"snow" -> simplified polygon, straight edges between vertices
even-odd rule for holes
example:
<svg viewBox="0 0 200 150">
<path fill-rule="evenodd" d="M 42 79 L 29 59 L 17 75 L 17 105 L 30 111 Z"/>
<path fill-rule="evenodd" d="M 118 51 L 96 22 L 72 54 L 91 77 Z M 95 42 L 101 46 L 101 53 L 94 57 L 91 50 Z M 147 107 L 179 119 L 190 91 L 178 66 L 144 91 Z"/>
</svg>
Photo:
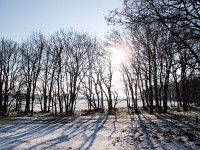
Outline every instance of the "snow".
<svg viewBox="0 0 200 150">
<path fill-rule="evenodd" d="M 200 131 L 199 124 L 195 123 L 195 120 L 191 112 L 191 116 L 181 116 L 184 114 L 168 114 L 158 115 L 160 114 L 150 115 L 146 113 L 129 115 L 128 115 L 126 111 L 114 116 L 115 115 L 108 116 L 104 115 L 82 116 L 58 117 L 48 117 L 44 118 L 40 117 L 26 117 L 4 118 L 0 120 L 0 149 L 3 150 L 17 149 L 15 150 L 32 149 L 93 149 L 98 150 L 111 149 L 115 150 L 148 149 L 156 149 L 176 150 L 180 149 L 184 150 L 189 149 L 200 149 Z"/>
</svg>

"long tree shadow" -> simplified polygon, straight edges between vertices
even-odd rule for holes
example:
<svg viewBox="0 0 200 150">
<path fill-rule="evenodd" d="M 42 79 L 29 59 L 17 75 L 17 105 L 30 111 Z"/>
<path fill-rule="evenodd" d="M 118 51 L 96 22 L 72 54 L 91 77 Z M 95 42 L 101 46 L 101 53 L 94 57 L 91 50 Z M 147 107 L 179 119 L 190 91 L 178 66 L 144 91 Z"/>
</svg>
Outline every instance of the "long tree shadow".
<svg viewBox="0 0 200 150">
<path fill-rule="evenodd" d="M 95 124 L 94 125 L 94 129 L 92 126 L 93 131 L 94 130 L 88 137 L 85 133 L 85 138 L 84 143 L 77 149 L 83 149 L 81 148 L 88 149 L 92 146 L 92 145 L 96 138 L 97 134 L 101 129 L 106 122 L 108 118 L 108 116 L 100 116 L 97 120 Z M 86 131 L 88 130 L 84 130 L 84 132 Z"/>
<path fill-rule="evenodd" d="M 10 149 L 14 149 L 21 144 L 23 144 L 29 141 L 29 139 L 33 140 L 34 139 L 47 135 L 52 132 L 54 131 L 54 132 L 63 126 L 50 125 L 44 124 L 38 125 L 40 124 L 35 125 L 29 124 L 11 124 L 13 125 L 9 125 L 9 130 L 8 128 L 3 130 L 0 129 L 0 132 L 5 133 L 2 135 L 1 133 L 0 142 L 0 146 L 1 148 Z"/>
<path fill-rule="evenodd" d="M 167 113 L 169 114 L 155 114 L 156 117 L 164 124 L 165 128 L 165 130 L 162 130 L 162 132 L 163 136 L 170 137 L 170 141 L 180 149 L 180 148 L 185 147 L 187 149 L 194 149 L 194 146 L 194 145 L 198 147 L 197 149 L 200 148 L 200 128 L 196 128 L 195 124 L 196 124 L 193 118 L 189 118 L 185 116 L 175 114 L 171 113 Z M 192 144 L 193 146 L 191 146 Z M 181 144 L 181 147 L 180 146 Z"/>
<path fill-rule="evenodd" d="M 78 149 L 82 149 L 84 146 L 84 149 L 87 149 L 91 147 L 96 137 L 96 135 L 98 132 L 103 126 L 107 119 L 107 116 L 99 116 L 97 119 L 92 117 L 91 116 L 89 120 L 87 119 L 85 119 L 80 122 L 76 122 L 73 126 L 70 126 L 70 128 L 64 128 L 60 136 L 53 139 L 51 139 L 51 145 L 48 147 L 45 148 L 50 148 L 53 146 L 57 146 L 55 145 L 60 144 L 63 142 L 69 141 L 69 140 L 73 141 L 75 137 L 81 137 L 84 139 L 83 143 L 82 143 L 79 148 L 75 148 Z M 86 133 L 87 131 L 92 131 L 88 136 Z M 46 142 L 44 142 L 40 144 L 44 144 Z M 79 142 L 81 143 L 81 141 Z"/>
<path fill-rule="evenodd" d="M 74 141 L 74 138 L 81 137 L 84 139 L 82 143 L 78 149 L 82 149 L 80 148 L 84 147 L 87 149 L 91 147 L 96 138 L 97 134 L 105 123 L 108 117 L 109 116 L 100 116 L 95 118 L 92 116 L 88 116 L 85 118 L 81 119 L 70 122 L 66 124 L 62 123 L 52 124 L 12 124 L 0 125 L 0 145 L 1 149 L 14 149 L 18 148 L 24 144 L 28 145 L 27 149 L 37 149 L 43 147 L 47 148 L 52 148 L 53 146 L 57 146 L 57 144 L 62 144 L 63 142 L 67 142 L 70 140 Z M 39 137 L 44 137 L 46 136 L 48 138 L 41 138 Z M 29 145 L 29 141 L 33 141 Z M 88 135 L 88 133 L 86 134 L 87 131 L 90 131 Z"/>
<path fill-rule="evenodd" d="M 150 148 L 151 150 L 155 150 L 154 144 L 152 139 L 147 129 L 148 125 L 147 121 L 146 121 L 140 113 L 133 113 L 133 109 L 129 107 L 128 112 L 131 120 L 130 124 L 129 129 L 132 135 L 130 136 L 131 138 L 131 142 L 133 146 L 133 149 L 145 149 Z M 146 144 L 142 145 L 141 145 L 141 142 Z"/>
<path fill-rule="evenodd" d="M 140 148 L 159 149 L 170 149 L 170 147 L 174 149 L 197 149 L 199 148 L 200 138 L 200 132 L 199 128 L 197 128 L 193 129 L 194 125 L 193 126 L 194 121 L 195 120 L 189 118 L 188 122 L 188 118 L 184 119 L 179 116 L 175 114 L 156 114 L 152 115 L 146 114 L 133 114 L 135 115 L 131 115 L 132 121 L 130 127 L 130 129 L 132 133 L 132 139 L 134 144 L 135 142 L 135 147 L 133 148 L 137 149 L 138 148 L 137 143 L 141 142 L 144 143 L 144 138 L 146 143 L 147 147 L 139 147 L 140 150 Z M 141 132 L 139 135 L 136 133 Z M 193 122 L 193 123 L 189 123 L 189 122 Z"/>
<path fill-rule="evenodd" d="M 58 131 L 59 136 L 56 136 L 52 138 L 51 137 L 46 140 L 39 143 L 37 143 L 31 146 L 30 149 L 34 149 L 44 145 L 48 142 L 50 143 L 49 146 L 46 146 L 47 149 L 62 143 L 65 142 L 69 141 L 71 139 L 75 138 L 76 136 L 80 136 L 82 134 L 83 130 L 89 128 L 87 123 L 91 122 L 92 119 L 93 121 L 93 116 L 89 116 L 91 117 L 84 118 L 83 120 L 80 120 L 72 122 L 65 124 L 61 123 L 53 125 L 57 127 L 58 127 Z M 53 132 L 55 133 L 56 131 L 54 130 Z M 51 132 L 47 133 L 50 134 L 51 134 Z"/>
<path fill-rule="evenodd" d="M 152 150 L 155 150 L 154 144 L 152 139 L 147 129 L 148 127 L 148 126 L 147 122 L 143 119 L 142 118 L 140 114 L 136 114 L 134 115 L 138 118 L 134 118 L 139 120 L 138 121 L 139 127 L 142 133 L 141 137 L 142 136 L 144 136 L 144 137 L 148 147 Z M 139 138 L 135 140 L 140 140 L 138 141 L 145 140 L 143 139 L 142 139 Z"/>
<path fill-rule="evenodd" d="M 20 122 L 16 123 L 1 125 L 0 126 L 0 134 L 1 132 L 0 141 L 0 146 L 1 148 L 10 149 L 14 149 L 15 147 L 25 143 L 30 139 L 33 140 L 38 138 L 49 134 L 53 132 L 55 132 L 64 126 L 64 124 L 47 124 L 43 123 L 41 124 L 42 119 L 40 119 L 40 124 L 37 124 L 37 121 L 35 122 L 32 120 L 25 123 Z M 58 120 L 62 118 L 53 118 L 58 121 Z"/>
<path fill-rule="evenodd" d="M 110 139 L 111 139 L 113 134 L 115 133 L 117 128 L 116 127 L 117 115 L 114 115 L 113 128 L 113 129 L 109 136 L 107 137 Z"/>
</svg>

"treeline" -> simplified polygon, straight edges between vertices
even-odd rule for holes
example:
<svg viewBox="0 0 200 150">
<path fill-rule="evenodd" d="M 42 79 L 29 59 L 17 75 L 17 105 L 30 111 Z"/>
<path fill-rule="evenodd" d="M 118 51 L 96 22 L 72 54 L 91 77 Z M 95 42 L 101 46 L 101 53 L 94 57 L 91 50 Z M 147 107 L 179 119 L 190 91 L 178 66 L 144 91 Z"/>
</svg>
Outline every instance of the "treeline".
<svg viewBox="0 0 200 150">
<path fill-rule="evenodd" d="M 118 94 L 113 87 L 113 66 L 111 54 L 106 46 L 110 47 L 118 43 L 123 43 L 130 48 L 127 52 L 128 59 L 122 63 L 121 68 L 124 91 L 127 101 L 127 107 L 132 108 L 135 112 L 139 112 L 138 105 L 141 100 L 143 109 L 148 109 L 151 114 L 155 112 L 162 113 L 167 113 L 169 102 L 175 102 L 178 111 L 182 110 L 187 111 L 190 105 L 200 106 L 200 1 L 166 0 L 125 0 L 123 4 L 122 10 L 116 9 L 110 12 L 106 19 L 109 24 L 121 26 L 123 31 L 113 31 L 107 38 L 107 42 L 102 42 L 96 38 L 84 33 L 71 30 L 60 30 L 47 38 L 40 32 L 34 33 L 26 40 L 21 43 L 17 43 L 11 40 L 1 38 L 0 45 L 0 116 L 5 116 L 9 115 L 10 110 L 13 106 L 20 116 L 22 112 L 32 115 L 34 114 L 34 106 L 36 101 L 41 102 L 41 111 L 61 115 L 71 115 L 74 113 L 78 96 L 84 96 L 87 101 L 89 111 L 94 110 L 103 111 L 105 108 L 104 100 L 106 100 L 108 108 L 108 113 L 111 114 L 115 111 L 116 104 L 118 101 Z M 120 84 L 116 86 L 122 87 Z"/>
<path fill-rule="evenodd" d="M 111 60 L 109 52 L 104 49 L 102 42 L 95 37 L 93 37 L 87 34 L 71 30 L 60 30 L 48 38 L 47 38 L 40 32 L 34 33 L 26 40 L 19 44 L 11 40 L 1 38 L 0 45 L 0 116 L 4 116 L 9 115 L 10 109 L 14 106 L 19 115 L 23 113 L 33 116 L 34 112 L 34 106 L 36 101 L 41 103 L 41 110 L 44 112 L 50 112 L 54 114 L 65 115 L 72 115 L 75 109 L 77 97 L 80 95 L 84 96 L 87 100 L 88 106 L 88 110 L 104 110 L 104 100 L 107 100 L 109 113 L 111 113 L 115 105 L 114 101 L 116 98 L 116 93 L 111 90 L 112 84 L 112 77 Z"/>
<path fill-rule="evenodd" d="M 143 108 L 147 108 L 151 114 L 156 110 L 158 113 L 167 112 L 168 106 L 168 102 L 172 100 L 177 102 L 177 111 L 181 108 L 185 111 L 189 109 L 189 104 L 194 104 L 200 107 L 200 36 L 200 1 L 166 0 L 125 0 L 121 11 L 117 9 L 110 11 L 109 15 L 106 19 L 109 24 L 114 25 L 122 26 L 123 31 L 117 31 L 113 32 L 114 39 L 123 40 L 127 41 L 131 48 L 129 55 L 130 56 L 129 61 L 123 63 L 122 68 L 125 90 L 127 97 L 127 102 L 129 106 L 134 108 L 135 112 L 137 112 L 138 97 L 140 97 L 143 104 Z"/>
</svg>

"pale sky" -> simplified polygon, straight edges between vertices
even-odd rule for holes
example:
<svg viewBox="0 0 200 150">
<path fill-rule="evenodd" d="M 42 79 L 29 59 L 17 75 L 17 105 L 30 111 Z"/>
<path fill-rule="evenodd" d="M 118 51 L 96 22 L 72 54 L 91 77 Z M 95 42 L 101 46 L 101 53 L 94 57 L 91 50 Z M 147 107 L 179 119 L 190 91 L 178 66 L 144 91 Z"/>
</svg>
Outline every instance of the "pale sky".
<svg viewBox="0 0 200 150">
<path fill-rule="evenodd" d="M 60 29 L 67 29 L 72 28 L 76 30 L 81 31 L 87 32 L 93 35 L 97 35 L 98 37 L 103 38 L 106 33 L 112 27 L 108 27 L 104 18 L 108 14 L 108 10 L 112 10 L 116 8 L 122 8 L 122 0 L 0 0 L 0 37 L 10 38 L 18 42 L 29 37 L 32 32 L 40 30 L 47 36 L 52 34 Z"/>
</svg>

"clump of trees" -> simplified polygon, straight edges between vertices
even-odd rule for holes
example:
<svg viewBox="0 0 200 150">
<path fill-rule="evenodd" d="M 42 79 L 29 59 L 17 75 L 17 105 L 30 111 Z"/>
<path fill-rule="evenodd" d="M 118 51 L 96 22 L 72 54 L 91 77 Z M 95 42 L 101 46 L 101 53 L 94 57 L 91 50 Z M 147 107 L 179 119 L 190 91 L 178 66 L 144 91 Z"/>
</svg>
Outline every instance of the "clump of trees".
<svg viewBox="0 0 200 150">
<path fill-rule="evenodd" d="M 5 116 L 9 115 L 10 109 L 14 107 L 20 116 L 23 113 L 33 116 L 34 112 L 34 107 L 36 103 L 40 102 L 42 111 L 61 115 L 71 115 L 74 113 L 77 99 L 80 94 L 82 97 L 86 98 L 88 105 L 88 110 L 104 110 L 104 97 L 107 98 L 109 113 L 112 113 L 114 108 L 113 104 L 116 97 L 113 96 L 111 88 L 112 84 L 111 60 L 108 56 L 109 52 L 103 48 L 103 44 L 95 37 L 90 36 L 86 33 L 82 33 L 72 30 L 60 30 L 48 38 L 47 38 L 40 32 L 33 33 L 28 39 L 19 44 L 11 40 L 1 38 L 0 45 L 0 116 Z M 105 70 L 109 70 L 108 75 Z"/>
<path fill-rule="evenodd" d="M 127 107 L 132 108 L 135 112 L 139 112 L 138 104 L 141 100 L 143 109 L 148 109 L 151 115 L 155 112 L 162 113 L 167 113 L 169 104 L 173 105 L 175 103 L 179 112 L 181 110 L 188 111 L 191 105 L 200 106 L 200 12 L 200 1 L 168 0 L 124 0 L 122 9 L 110 11 L 109 15 L 106 19 L 108 24 L 121 26 L 123 31 L 113 31 L 108 37 L 106 44 L 86 33 L 82 33 L 71 30 L 60 30 L 47 38 L 40 32 L 34 33 L 26 40 L 21 43 L 17 43 L 11 40 L 1 38 L 0 43 L 0 116 L 5 116 L 9 115 L 10 109 L 14 107 L 19 116 L 23 112 L 32 116 L 34 113 L 34 107 L 36 102 L 40 102 L 42 111 L 61 115 L 71 115 L 74 113 L 78 96 L 83 96 L 87 101 L 89 111 L 94 110 L 104 110 L 106 101 L 108 105 L 108 114 L 115 112 L 116 103 L 118 102 L 118 94 L 113 87 L 113 75 L 114 71 L 112 57 L 106 46 L 109 47 L 119 42 L 125 42 L 129 47 L 127 58 L 121 65 L 121 69 L 124 86 L 124 91 L 127 101 Z"/>
<path fill-rule="evenodd" d="M 200 16 L 200 1 L 166 0 L 124 0 L 122 11 L 117 9 L 110 11 L 108 18 L 107 19 L 108 24 L 114 25 L 119 25 L 123 27 L 124 37 L 131 47 L 129 61 L 123 64 L 122 65 L 122 69 L 125 88 L 125 92 L 127 96 L 127 103 L 129 107 L 132 101 L 132 106 L 137 113 L 137 98 L 139 94 L 143 104 L 143 108 L 147 107 L 151 115 L 154 111 L 154 109 L 159 113 L 166 113 L 168 108 L 168 102 L 172 100 L 177 102 L 177 110 L 179 111 L 181 106 L 185 112 L 188 110 L 190 103 L 199 106 L 199 94 L 200 90 L 199 86 L 200 62 Z M 123 36 L 123 32 L 121 35 L 119 33 L 115 36 Z"/>
</svg>

